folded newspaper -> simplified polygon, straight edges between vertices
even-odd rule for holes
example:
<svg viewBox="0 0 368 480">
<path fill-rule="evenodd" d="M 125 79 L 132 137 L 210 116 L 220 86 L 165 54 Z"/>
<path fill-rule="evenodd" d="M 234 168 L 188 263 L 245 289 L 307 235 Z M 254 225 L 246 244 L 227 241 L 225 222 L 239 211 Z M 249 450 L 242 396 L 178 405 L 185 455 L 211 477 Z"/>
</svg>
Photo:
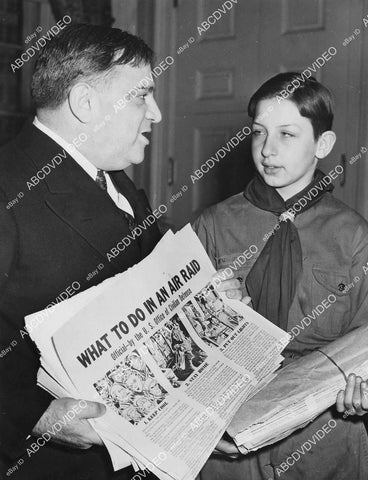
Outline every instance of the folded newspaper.
<svg viewBox="0 0 368 480">
<path fill-rule="evenodd" d="M 229 434 L 233 437 L 241 452 L 245 454 L 276 442 L 288 436 L 294 431 L 304 426 L 326 410 L 335 403 L 338 391 L 345 388 L 348 375 L 354 373 L 364 378 L 368 378 L 368 325 L 356 329 L 331 343 L 308 355 L 300 358 L 279 371 L 274 379 L 268 384 L 266 388 L 255 395 L 241 407 L 233 419 L 227 430 Z"/>
<path fill-rule="evenodd" d="M 27 317 L 26 326 L 41 353 L 41 367 L 38 374 L 38 384 L 56 397 L 70 397 L 101 402 L 107 406 L 106 414 L 90 421 L 108 449 L 115 471 L 132 463 L 135 469 L 150 469 L 161 479 L 191 480 L 195 478 L 212 452 L 241 404 L 272 379 L 283 359 L 279 352 L 288 343 L 289 335 L 240 302 L 228 299 L 213 287 L 211 278 L 215 271 L 199 240 L 189 225 L 176 234 L 168 232 L 148 257 L 132 268 L 55 306 Z"/>
</svg>

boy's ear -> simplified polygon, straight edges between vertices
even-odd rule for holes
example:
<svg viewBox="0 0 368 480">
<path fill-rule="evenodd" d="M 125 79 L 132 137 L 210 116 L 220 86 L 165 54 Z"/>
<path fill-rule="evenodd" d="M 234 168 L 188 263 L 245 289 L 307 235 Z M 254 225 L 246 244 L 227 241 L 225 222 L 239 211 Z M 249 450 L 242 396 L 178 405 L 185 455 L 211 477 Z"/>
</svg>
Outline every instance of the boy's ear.
<svg viewBox="0 0 368 480">
<path fill-rule="evenodd" d="M 322 133 L 317 142 L 317 147 L 315 156 L 319 159 L 322 159 L 326 157 L 331 151 L 336 141 L 336 134 L 332 131 L 326 131 Z"/>
</svg>

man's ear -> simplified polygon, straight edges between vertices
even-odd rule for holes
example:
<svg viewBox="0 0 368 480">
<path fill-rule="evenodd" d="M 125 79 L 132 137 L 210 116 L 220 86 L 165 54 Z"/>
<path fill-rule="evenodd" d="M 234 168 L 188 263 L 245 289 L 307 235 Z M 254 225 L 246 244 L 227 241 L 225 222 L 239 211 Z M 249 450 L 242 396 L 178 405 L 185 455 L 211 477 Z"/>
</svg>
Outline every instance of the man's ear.
<svg viewBox="0 0 368 480">
<path fill-rule="evenodd" d="M 84 82 L 81 82 L 74 85 L 71 89 L 68 96 L 69 106 L 72 113 L 79 121 L 85 124 L 90 122 L 93 117 L 97 99 L 95 90 L 88 84 Z"/>
<path fill-rule="evenodd" d="M 317 147 L 315 156 L 319 159 L 322 159 L 326 157 L 331 151 L 336 141 L 336 134 L 332 131 L 326 131 L 322 133 L 317 142 Z"/>
</svg>

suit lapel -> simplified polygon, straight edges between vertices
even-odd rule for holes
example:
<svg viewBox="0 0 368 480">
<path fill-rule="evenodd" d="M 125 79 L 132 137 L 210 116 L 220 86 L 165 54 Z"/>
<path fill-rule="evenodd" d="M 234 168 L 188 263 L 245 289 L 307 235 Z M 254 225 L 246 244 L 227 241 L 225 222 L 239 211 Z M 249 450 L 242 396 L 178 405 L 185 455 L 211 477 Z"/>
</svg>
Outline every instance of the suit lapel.
<svg viewBox="0 0 368 480">
<path fill-rule="evenodd" d="M 24 137 L 19 144 L 20 148 L 25 148 L 35 166 L 35 174 L 62 152 L 65 157 L 61 156 L 62 161 L 41 183 L 48 189 L 44 196 L 45 202 L 51 210 L 77 233 L 97 252 L 106 260 L 108 260 L 107 254 L 125 237 L 131 233 L 127 223 L 120 211 L 106 192 L 102 191 L 94 181 L 59 145 L 38 129 L 32 125 L 31 131 L 25 132 Z M 133 242 L 125 251 L 114 258 L 110 256 L 110 264 L 116 272 L 127 269 L 142 258 L 139 244 Z M 138 197 L 132 196 L 134 206 L 138 201 Z"/>
</svg>

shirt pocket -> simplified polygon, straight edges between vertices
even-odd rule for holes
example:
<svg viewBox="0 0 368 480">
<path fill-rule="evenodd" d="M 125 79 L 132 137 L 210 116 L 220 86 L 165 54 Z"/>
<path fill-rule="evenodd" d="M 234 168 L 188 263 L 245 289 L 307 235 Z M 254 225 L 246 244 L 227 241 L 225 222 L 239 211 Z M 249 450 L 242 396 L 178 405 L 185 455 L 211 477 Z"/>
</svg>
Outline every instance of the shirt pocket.
<svg viewBox="0 0 368 480">
<path fill-rule="evenodd" d="M 339 335 L 343 329 L 344 325 L 348 320 L 350 309 L 350 301 L 349 288 L 350 282 L 348 269 L 340 269 L 333 266 L 314 264 L 312 267 L 312 284 L 311 289 L 312 309 L 309 314 L 315 331 L 326 337 L 335 337 Z"/>
</svg>

